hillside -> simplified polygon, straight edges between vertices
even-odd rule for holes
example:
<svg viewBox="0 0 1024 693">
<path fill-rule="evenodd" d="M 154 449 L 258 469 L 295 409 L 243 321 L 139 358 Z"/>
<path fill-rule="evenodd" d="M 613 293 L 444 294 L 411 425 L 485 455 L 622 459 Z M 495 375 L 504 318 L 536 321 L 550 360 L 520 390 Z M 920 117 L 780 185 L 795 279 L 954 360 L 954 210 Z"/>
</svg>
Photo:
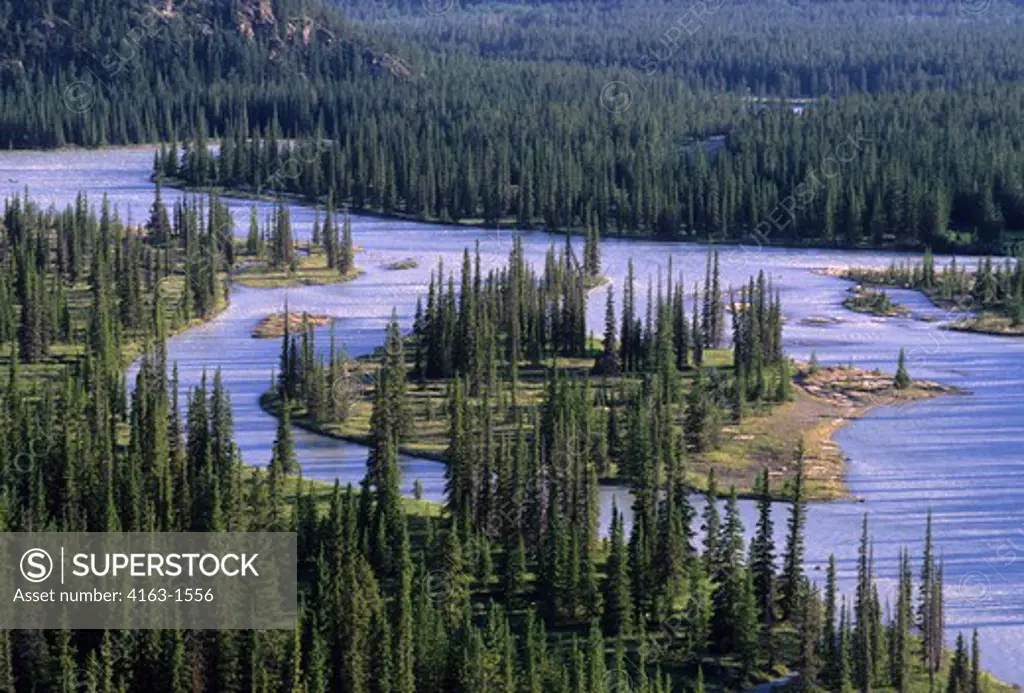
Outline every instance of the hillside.
<svg viewBox="0 0 1024 693">
<path fill-rule="evenodd" d="M 340 12 L 321 3 L 296 0 L 166 0 L 10 2 L 0 3 L 0 20 L 7 29 L 0 37 L 0 101 L 3 105 L 0 127 L 4 147 L 95 145 L 168 140 L 186 132 L 222 131 L 229 117 L 263 127 L 276 118 L 291 130 L 311 130 L 315 122 L 307 109 L 288 106 L 332 86 L 361 75 L 408 74 L 401 59 L 372 50 L 344 20 Z"/>
<path fill-rule="evenodd" d="M 713 4 L 700 11 L 647 0 L 601 3 L 393 2 L 328 6 L 320 0 L 158 1 L 42 3 L 5 0 L 0 13 L 9 29 L 0 40 L 0 145 L 11 147 L 120 144 L 137 142 L 231 140 L 230 155 L 213 165 L 181 172 L 168 164 L 162 173 L 192 185 L 263 190 L 278 168 L 286 141 L 310 138 L 316 155 L 291 156 L 293 174 L 269 187 L 369 212 L 423 220 L 643 235 L 671 239 L 839 247 L 888 247 L 1009 253 L 1024 229 L 1024 145 L 1017 133 L 1024 101 L 1017 7 L 1008 1 L 940 8 L 919 2 L 746 2 L 730 13 Z"/>
</svg>

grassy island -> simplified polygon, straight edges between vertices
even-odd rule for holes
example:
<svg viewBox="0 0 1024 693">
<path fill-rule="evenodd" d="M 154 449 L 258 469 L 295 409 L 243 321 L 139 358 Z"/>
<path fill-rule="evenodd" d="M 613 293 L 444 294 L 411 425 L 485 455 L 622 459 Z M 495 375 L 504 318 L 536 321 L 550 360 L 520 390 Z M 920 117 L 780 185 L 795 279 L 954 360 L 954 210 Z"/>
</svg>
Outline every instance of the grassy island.
<svg viewBox="0 0 1024 693">
<path fill-rule="evenodd" d="M 266 261 L 255 261 L 244 266 L 232 275 L 233 282 L 252 288 L 282 288 L 307 285 L 321 285 L 348 282 L 362 275 L 362 270 L 354 266 L 343 274 L 334 268 L 328 266 L 326 256 L 321 253 L 299 256 L 294 267 L 276 268 Z"/>
<path fill-rule="evenodd" d="M 418 267 L 420 263 L 414 258 L 410 257 L 398 260 L 385 264 L 384 268 L 389 270 L 396 271 L 414 269 Z"/>
<path fill-rule="evenodd" d="M 291 314 L 279 313 L 267 316 L 261 320 L 253 329 L 252 334 L 253 338 L 282 338 L 286 332 L 295 333 L 302 331 L 303 329 L 330 325 L 334 321 L 330 316 L 322 315 L 314 315 L 304 312 Z"/>
<path fill-rule="evenodd" d="M 741 421 L 723 424 L 716 449 L 696 453 L 688 459 L 687 482 L 694 490 L 706 490 L 707 472 L 714 467 L 719 482 L 735 486 L 741 496 L 754 496 L 757 478 L 764 471 L 783 488 L 795 473 L 794 452 L 803 445 L 809 499 L 828 500 L 849 497 L 844 482 L 845 458 L 832 436 L 845 425 L 877 406 L 898 404 L 959 392 L 956 388 L 929 381 L 912 381 L 909 387 L 897 388 L 892 375 L 845 366 L 826 367 L 796 362 L 791 377 L 791 396 L 786 402 L 751 409 Z M 317 433 L 362 444 L 371 443 L 371 417 L 376 384 L 374 364 L 380 357 L 379 353 L 354 361 L 344 389 L 350 399 L 348 414 L 343 421 L 328 421 L 316 417 L 299 404 L 291 406 L 290 419 L 294 425 Z M 445 415 L 452 380 L 410 382 L 408 395 L 415 434 L 403 440 L 400 452 L 445 462 L 450 424 Z M 559 358 L 541 365 L 521 369 L 516 402 L 530 420 L 545 405 L 545 375 L 554 367 L 571 378 L 588 379 L 593 363 L 593 358 Z M 732 355 L 727 349 L 705 352 L 706 366 L 723 373 L 732 372 Z M 261 395 L 261 408 L 280 418 L 282 401 L 276 389 Z M 624 376 L 591 385 L 612 390 L 640 380 Z M 602 482 L 628 483 L 629 479 L 620 475 L 614 462 Z M 682 382 L 690 385 L 696 372 L 682 373 Z M 408 339 L 406 353 L 415 352 L 415 340 Z"/>
</svg>

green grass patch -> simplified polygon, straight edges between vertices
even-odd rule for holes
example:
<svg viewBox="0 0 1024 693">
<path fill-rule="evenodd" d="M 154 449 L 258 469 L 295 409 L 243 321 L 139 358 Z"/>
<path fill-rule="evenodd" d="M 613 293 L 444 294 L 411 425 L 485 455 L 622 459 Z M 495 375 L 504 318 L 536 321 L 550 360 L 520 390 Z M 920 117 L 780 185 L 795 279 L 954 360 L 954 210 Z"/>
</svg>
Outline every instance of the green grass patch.
<svg viewBox="0 0 1024 693">
<path fill-rule="evenodd" d="M 341 283 L 353 280 L 363 273 L 361 269 L 355 267 L 343 275 L 337 269 L 328 267 L 326 255 L 321 253 L 299 256 L 296 268 L 277 268 L 262 260 L 252 262 L 233 274 L 232 280 L 241 285 L 253 288 L 283 288 L 307 285 L 323 285 Z"/>
</svg>

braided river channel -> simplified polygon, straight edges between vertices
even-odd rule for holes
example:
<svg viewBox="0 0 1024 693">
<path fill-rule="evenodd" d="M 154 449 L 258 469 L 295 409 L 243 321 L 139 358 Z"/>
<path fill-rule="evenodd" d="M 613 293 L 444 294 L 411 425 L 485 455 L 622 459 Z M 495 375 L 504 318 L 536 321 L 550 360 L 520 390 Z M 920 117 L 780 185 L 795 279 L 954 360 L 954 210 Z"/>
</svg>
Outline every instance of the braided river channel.
<svg viewBox="0 0 1024 693">
<path fill-rule="evenodd" d="M 886 266 L 895 259 L 914 259 L 897 253 L 721 246 L 723 285 L 738 284 L 762 268 L 782 291 L 787 354 L 806 360 L 813 349 L 823 364 L 847 364 L 893 372 L 900 347 L 908 351 L 910 375 L 959 387 L 967 393 L 876 408 L 839 431 L 835 438 L 849 459 L 846 480 L 854 500 L 810 504 L 805 567 L 812 578 L 822 582 L 829 554 L 835 553 L 843 591 L 853 593 L 861 519 L 868 512 L 881 598 L 893 602 L 899 551 L 908 546 L 918 571 L 928 509 L 933 511 L 936 550 L 944 562 L 947 640 L 976 627 L 981 636 L 984 667 L 1007 682 L 1024 683 L 1024 340 L 942 330 L 942 323 L 955 319 L 913 291 L 890 291 L 890 297 L 911 309 L 911 317 L 879 318 L 848 311 L 841 304 L 851 283 L 811 272 L 822 266 Z M 484 270 L 504 263 L 515 232 L 444 226 L 358 216 L 351 220 L 362 276 L 346 284 L 279 289 L 230 288 L 230 306 L 210 322 L 177 335 L 168 342 L 169 359 L 179 365 L 182 393 L 219 368 L 232 398 L 236 439 L 248 465 L 267 464 L 277 421 L 261 410 L 258 401 L 278 365 L 279 340 L 251 339 L 251 329 L 262 317 L 282 310 L 286 297 L 291 310 L 334 316 L 336 336 L 351 356 L 365 354 L 382 344 L 386 322 L 395 309 L 405 330 L 411 327 L 417 297 L 425 295 L 430 273 L 441 258 L 446 268 L 458 269 L 463 249 L 479 242 Z M 36 202 L 64 207 L 82 190 L 97 207 L 105 193 L 124 221 L 146 220 L 155 191 L 150 179 L 152 147 L 120 149 L 0 153 L 0 195 L 28 192 Z M 706 248 L 700 245 L 610 238 L 603 242 L 603 271 L 620 290 L 629 257 L 634 260 L 640 288 L 666 274 L 669 256 L 690 282 L 702 278 Z M 358 484 L 365 470 L 365 447 L 295 429 L 296 450 L 306 477 Z M 419 479 L 429 500 L 443 497 L 443 467 L 439 462 L 403 456 L 403 488 L 408 492 Z M 540 232 L 522 233 L 527 259 L 539 263 L 552 243 L 564 244 L 564 237 Z M 607 524 L 613 497 L 624 511 L 630 506 L 628 489 L 602 486 L 602 522 Z M 314 209 L 294 203 L 290 210 L 297 239 L 311 234 Z M 587 327 L 597 335 L 603 330 L 604 294 L 600 289 L 590 296 Z M 226 200 L 234 213 L 236 234 L 244 234 L 251 201 Z M 781 549 L 788 505 L 777 504 L 774 524 Z M 419 266 L 405 271 L 387 270 L 385 264 L 414 257 Z M 741 502 L 748 533 L 756 519 L 752 502 Z M 171 205 L 181 192 L 164 188 L 164 202 Z M 259 202 L 261 218 L 272 206 Z M 638 290 L 641 315 L 646 291 Z"/>
</svg>

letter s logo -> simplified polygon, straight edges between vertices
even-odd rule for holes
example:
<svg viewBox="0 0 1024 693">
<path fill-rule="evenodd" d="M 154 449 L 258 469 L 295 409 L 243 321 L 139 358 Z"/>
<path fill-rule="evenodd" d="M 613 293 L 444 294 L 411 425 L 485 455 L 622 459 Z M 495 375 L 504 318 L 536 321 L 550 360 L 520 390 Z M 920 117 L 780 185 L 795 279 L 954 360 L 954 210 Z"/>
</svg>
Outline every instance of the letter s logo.
<svg viewBox="0 0 1024 693">
<path fill-rule="evenodd" d="M 30 582 L 35 583 L 39 583 L 48 579 L 52 572 L 53 568 L 53 562 L 51 557 L 45 550 L 34 548 L 25 552 L 21 558 L 20 567 L 23 577 Z"/>
</svg>

